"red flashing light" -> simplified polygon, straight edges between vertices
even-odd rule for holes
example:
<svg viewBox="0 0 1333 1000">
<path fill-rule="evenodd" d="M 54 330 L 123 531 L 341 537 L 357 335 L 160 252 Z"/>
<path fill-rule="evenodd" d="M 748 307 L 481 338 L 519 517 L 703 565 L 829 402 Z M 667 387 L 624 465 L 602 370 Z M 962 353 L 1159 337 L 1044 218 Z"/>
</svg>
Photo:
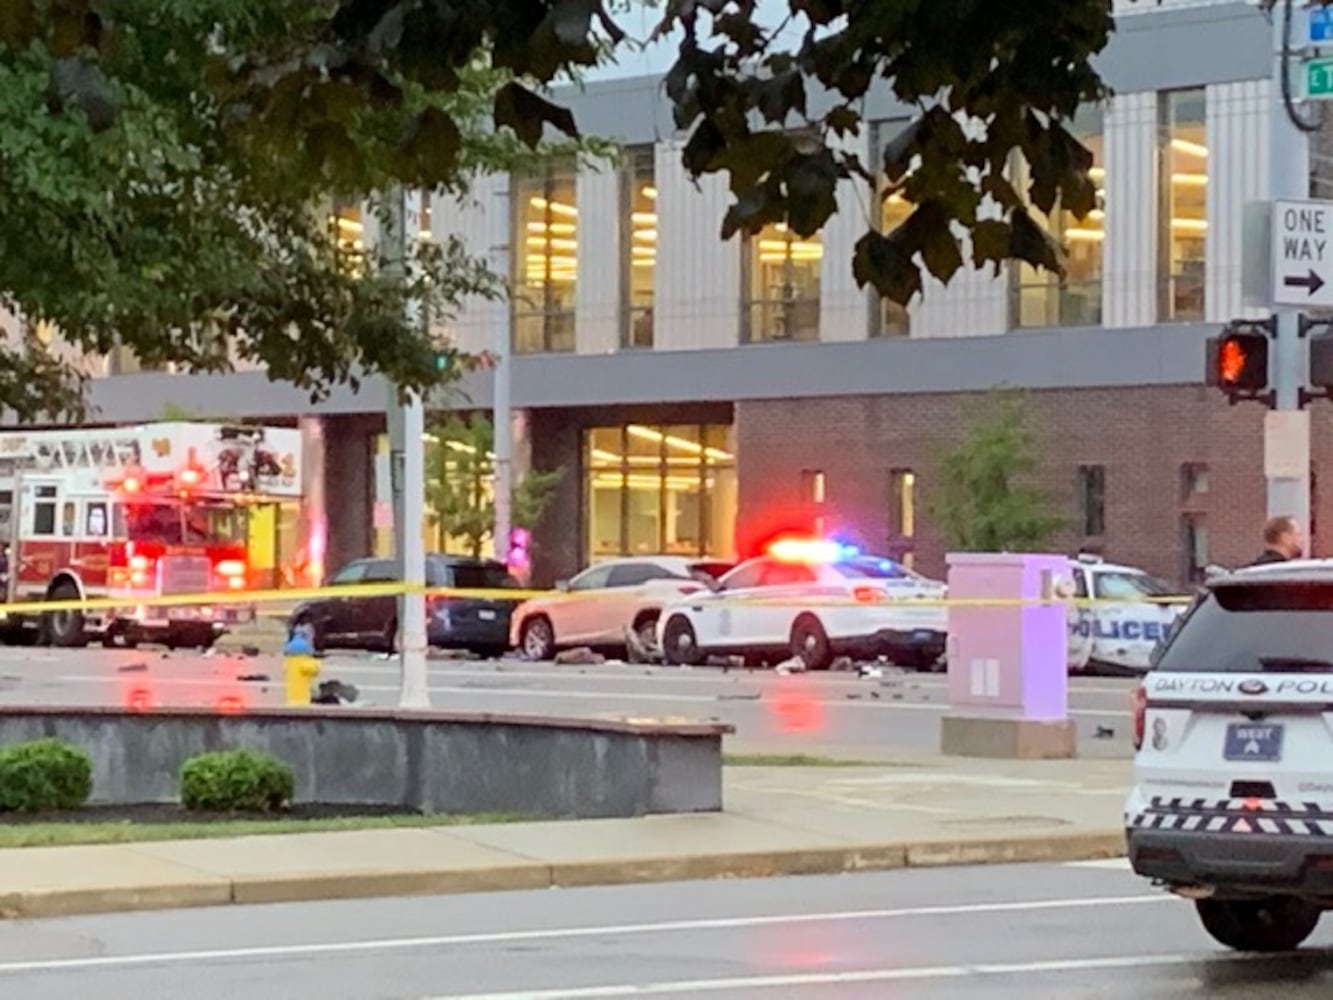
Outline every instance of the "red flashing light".
<svg viewBox="0 0 1333 1000">
<path fill-rule="evenodd" d="M 142 485 L 139 479 L 133 476 L 127 476 L 122 482 L 122 491 L 130 493 L 136 493 L 141 491 Z"/>
<path fill-rule="evenodd" d="M 191 486 L 197 486 L 202 480 L 202 473 L 196 468 L 192 467 L 188 467 L 181 471 L 179 478 L 182 485 Z"/>
<path fill-rule="evenodd" d="M 809 564 L 816 563 L 832 563 L 856 554 L 856 550 L 835 541 L 820 539 L 788 537 L 775 540 L 767 548 L 767 555 L 780 562 Z"/>
</svg>

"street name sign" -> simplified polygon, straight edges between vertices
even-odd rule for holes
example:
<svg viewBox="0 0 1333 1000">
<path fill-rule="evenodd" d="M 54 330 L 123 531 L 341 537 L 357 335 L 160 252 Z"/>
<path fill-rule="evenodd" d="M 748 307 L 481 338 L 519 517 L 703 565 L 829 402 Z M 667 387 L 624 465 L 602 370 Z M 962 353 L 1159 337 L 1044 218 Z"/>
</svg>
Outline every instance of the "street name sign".
<svg viewBox="0 0 1333 1000">
<path fill-rule="evenodd" d="M 1311 59 L 1304 64 L 1305 88 L 1305 98 L 1315 100 L 1333 100 L 1333 57 Z"/>
<path fill-rule="evenodd" d="M 1307 27 L 1307 40 L 1310 45 L 1333 44 L 1333 8 L 1321 6 L 1312 6 L 1307 9 L 1308 16 Z"/>
<path fill-rule="evenodd" d="M 1333 201 L 1276 200 L 1273 207 L 1272 290 L 1274 304 L 1281 306 L 1333 307 L 1333 229 Z"/>
</svg>

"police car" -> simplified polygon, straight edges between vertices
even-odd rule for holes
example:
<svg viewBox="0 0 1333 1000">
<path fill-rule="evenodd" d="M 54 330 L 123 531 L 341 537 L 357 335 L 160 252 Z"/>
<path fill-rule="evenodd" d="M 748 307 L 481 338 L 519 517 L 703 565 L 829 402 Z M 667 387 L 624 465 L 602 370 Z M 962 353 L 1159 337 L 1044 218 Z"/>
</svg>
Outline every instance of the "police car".
<svg viewBox="0 0 1333 1000">
<path fill-rule="evenodd" d="M 799 657 L 810 670 L 826 670 L 838 655 L 884 656 L 896 662 L 928 669 L 940 662 L 945 646 L 947 610 L 942 603 L 911 606 L 911 600 L 938 600 L 946 595 L 946 586 L 918 575 L 893 560 L 863 555 L 856 548 L 821 539 L 783 538 L 770 545 L 765 555 L 744 561 L 720 579 L 713 588 L 684 595 L 662 609 L 657 628 L 658 645 L 668 664 L 691 665 L 704 662 L 710 655 L 740 655 L 759 660 Z"/>
<path fill-rule="evenodd" d="M 1177 590 L 1140 569 L 1105 562 L 1094 556 L 1082 554 L 1071 561 L 1072 596 L 1077 600 L 1105 601 L 1109 603 L 1090 607 L 1071 606 L 1069 629 L 1069 665 L 1072 672 L 1093 671 L 1137 675 L 1146 673 L 1154 650 L 1167 634 L 1188 603 L 1186 597 L 1170 603 L 1165 600 L 1177 595 Z"/>
<path fill-rule="evenodd" d="M 1314 930 L 1324 909 L 1333 906 L 1333 609 L 1333 560 L 1307 560 L 1243 569 L 1210 580 L 1161 649 L 1135 696 L 1134 739 L 1136 750 L 1133 786 L 1124 806 L 1129 858 L 1135 872 L 1196 903 L 1203 926 L 1220 943 L 1241 951 L 1280 952 L 1300 946 Z"/>
</svg>

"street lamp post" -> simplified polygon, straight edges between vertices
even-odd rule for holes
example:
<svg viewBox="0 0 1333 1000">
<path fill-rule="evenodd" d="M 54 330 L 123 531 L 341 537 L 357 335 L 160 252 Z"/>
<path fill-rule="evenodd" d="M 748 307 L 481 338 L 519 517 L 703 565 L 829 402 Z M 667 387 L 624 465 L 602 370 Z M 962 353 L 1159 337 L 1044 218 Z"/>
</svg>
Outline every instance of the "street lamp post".
<svg viewBox="0 0 1333 1000">
<path fill-rule="evenodd" d="M 409 590 L 398 598 L 398 651 L 400 663 L 400 707 L 422 709 L 430 707 L 426 657 L 427 645 L 424 585 L 426 557 L 423 534 L 425 478 L 424 445 L 424 404 L 419 392 L 401 393 L 398 386 L 389 386 L 387 411 L 390 442 L 390 475 L 393 500 L 396 574 Z M 406 281 L 406 259 L 410 236 L 407 230 L 406 193 L 400 186 L 389 193 L 380 248 L 387 269 Z M 415 309 L 409 319 L 416 320 Z"/>
</svg>

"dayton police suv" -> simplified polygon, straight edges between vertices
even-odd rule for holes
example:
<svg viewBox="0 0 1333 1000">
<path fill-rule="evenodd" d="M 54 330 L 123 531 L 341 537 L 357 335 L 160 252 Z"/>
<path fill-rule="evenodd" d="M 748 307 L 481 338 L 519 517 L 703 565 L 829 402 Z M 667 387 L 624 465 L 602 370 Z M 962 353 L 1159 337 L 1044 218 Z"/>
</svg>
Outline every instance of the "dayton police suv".
<svg viewBox="0 0 1333 1000">
<path fill-rule="evenodd" d="M 1134 871 L 1195 902 L 1204 927 L 1220 943 L 1241 951 L 1284 951 L 1299 946 L 1314 930 L 1324 909 L 1333 907 L 1333 560 L 1309 560 L 1248 568 L 1211 580 L 1169 636 L 1135 696 L 1134 740 L 1137 752 L 1133 786 L 1125 807 L 1129 856 Z"/>
</svg>

